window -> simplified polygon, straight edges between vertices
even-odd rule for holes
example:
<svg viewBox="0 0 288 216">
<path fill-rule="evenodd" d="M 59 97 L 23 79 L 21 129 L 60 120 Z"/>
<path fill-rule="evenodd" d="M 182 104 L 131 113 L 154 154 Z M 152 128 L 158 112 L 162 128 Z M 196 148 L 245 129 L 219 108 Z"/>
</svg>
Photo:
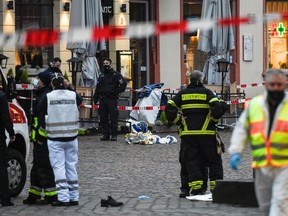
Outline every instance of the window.
<svg viewBox="0 0 288 216">
<path fill-rule="evenodd" d="M 53 29 L 53 0 L 16 0 L 15 3 L 15 24 L 16 30 L 41 29 Z M 52 60 L 53 56 L 53 46 L 49 47 L 25 47 L 20 49 L 16 49 L 16 64 L 21 66 L 26 65 L 31 66 L 31 68 L 47 66 L 48 62 Z"/>
<path fill-rule="evenodd" d="M 266 26 L 266 33 L 267 41 L 266 39 L 267 53 L 267 68 L 271 68 L 286 69 L 288 68 L 288 60 L 287 56 L 288 52 L 288 43 L 287 38 L 288 40 L 287 30 L 288 24 L 287 20 L 279 20 L 275 21 L 269 21 Z M 267 1 L 266 4 L 266 13 L 287 13 L 288 11 L 288 2 L 280 1 Z"/>
<path fill-rule="evenodd" d="M 184 62 L 186 66 L 186 71 L 189 72 L 194 70 L 198 70 L 202 71 L 206 60 L 207 59 L 207 55 L 197 49 L 198 45 L 198 41 L 199 35 L 197 31 L 193 32 L 184 34 L 184 42 L 183 46 L 184 50 Z M 184 8 L 184 20 L 195 19 L 200 19 L 201 17 L 202 5 L 202 1 L 196 0 L 185 0 L 183 10 Z"/>
</svg>

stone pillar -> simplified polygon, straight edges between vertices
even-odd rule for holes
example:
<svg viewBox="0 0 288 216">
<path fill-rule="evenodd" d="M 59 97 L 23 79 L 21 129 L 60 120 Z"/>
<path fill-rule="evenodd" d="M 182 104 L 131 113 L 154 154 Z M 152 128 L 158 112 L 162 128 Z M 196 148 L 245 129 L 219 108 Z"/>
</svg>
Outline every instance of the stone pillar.
<svg viewBox="0 0 288 216">
<path fill-rule="evenodd" d="M 8 1 L 6 1 L 2 0 L 0 4 L 0 33 L 15 33 L 15 3 L 13 9 L 14 10 L 8 10 L 7 7 Z M 0 49 L 0 53 L 1 53 L 9 57 L 6 70 L 4 71 L 6 71 L 10 68 L 12 68 L 14 72 L 15 70 L 15 45 L 11 45 L 13 46 L 7 46 L 3 48 Z"/>
<path fill-rule="evenodd" d="M 114 0 L 114 5 L 113 3 L 114 11 L 114 15 L 109 24 L 111 26 L 123 27 L 124 28 L 128 26 L 129 24 L 129 0 Z M 121 50 L 130 50 L 130 38 L 123 38 L 125 37 L 114 40 L 109 40 L 109 55 L 112 61 L 112 66 L 115 70 L 116 68 L 116 60 L 117 58 L 116 51 Z M 121 9 L 122 4 L 126 4 L 126 12 L 121 12 L 120 7 Z"/>
<path fill-rule="evenodd" d="M 64 31 L 68 31 L 69 29 L 70 14 L 71 8 L 71 1 L 63 0 L 54 0 L 54 5 L 53 18 L 54 22 L 53 25 L 55 30 Z M 61 68 L 63 74 L 66 70 L 68 75 L 69 73 L 68 63 L 66 61 L 71 58 L 71 54 L 70 50 L 67 50 L 66 47 L 67 43 L 65 42 L 61 42 L 63 43 L 58 43 L 54 45 L 54 57 L 60 57 L 62 61 Z M 70 2 L 70 11 L 66 12 L 63 8 L 65 2 Z"/>
<path fill-rule="evenodd" d="M 160 82 L 163 82 L 165 84 L 164 88 L 179 88 L 181 84 L 181 52 L 182 47 L 181 42 L 181 36 L 180 32 L 165 34 L 160 35 Z M 171 21 L 176 22 L 180 22 L 181 18 L 181 0 L 159 0 L 159 22 L 167 22 Z"/>
</svg>

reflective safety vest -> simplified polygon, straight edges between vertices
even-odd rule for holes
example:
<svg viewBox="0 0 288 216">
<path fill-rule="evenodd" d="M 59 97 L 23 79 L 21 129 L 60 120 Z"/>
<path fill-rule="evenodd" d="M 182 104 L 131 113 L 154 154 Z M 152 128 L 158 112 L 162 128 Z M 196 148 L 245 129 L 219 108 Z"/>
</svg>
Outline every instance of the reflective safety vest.
<svg viewBox="0 0 288 216">
<path fill-rule="evenodd" d="M 268 165 L 276 167 L 288 166 L 288 99 L 279 105 L 275 114 L 274 122 L 271 128 L 270 136 L 268 138 L 267 136 L 269 124 L 266 119 L 269 115 L 267 107 L 267 113 L 265 113 L 264 104 L 264 100 L 263 96 L 258 96 L 252 100 L 248 106 L 248 117 L 246 122 L 246 126 L 249 132 L 253 158 L 252 167 L 255 168 L 263 167 Z M 274 121 L 271 118 L 270 121 Z"/>
<path fill-rule="evenodd" d="M 77 105 L 76 98 L 76 93 L 72 91 L 59 89 L 60 90 L 55 90 L 47 94 L 47 106 L 46 127 L 46 132 L 49 138 L 59 138 L 72 137 L 77 136 L 78 132 L 78 128 L 79 112 Z"/>
</svg>

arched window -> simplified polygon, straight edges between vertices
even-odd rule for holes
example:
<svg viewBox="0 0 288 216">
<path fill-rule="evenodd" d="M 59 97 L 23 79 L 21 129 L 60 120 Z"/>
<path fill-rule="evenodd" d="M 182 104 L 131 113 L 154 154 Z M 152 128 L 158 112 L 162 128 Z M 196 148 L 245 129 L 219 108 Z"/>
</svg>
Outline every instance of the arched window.
<svg viewBox="0 0 288 216">
<path fill-rule="evenodd" d="M 16 0 L 15 3 L 15 26 L 16 30 L 41 29 L 53 29 L 53 0 Z M 33 68 L 38 67 L 42 68 L 47 66 L 48 62 L 53 59 L 53 46 L 41 47 L 25 47 L 17 49 L 16 54 L 16 64 L 23 66 L 24 65 L 29 65 Z"/>
</svg>

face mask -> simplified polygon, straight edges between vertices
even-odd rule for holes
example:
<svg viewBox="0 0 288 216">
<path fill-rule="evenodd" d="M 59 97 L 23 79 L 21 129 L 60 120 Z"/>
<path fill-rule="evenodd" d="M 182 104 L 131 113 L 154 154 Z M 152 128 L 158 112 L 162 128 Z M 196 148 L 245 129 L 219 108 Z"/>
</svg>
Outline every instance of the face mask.
<svg viewBox="0 0 288 216">
<path fill-rule="evenodd" d="M 39 88 L 40 87 L 40 83 L 38 79 L 34 79 L 32 85 L 33 83 L 34 87 Z"/>
<path fill-rule="evenodd" d="M 285 92 L 283 91 L 272 90 L 268 90 L 268 99 L 270 99 L 274 102 L 281 102 L 281 101 L 284 97 L 285 96 Z"/>
<path fill-rule="evenodd" d="M 104 65 L 104 72 L 108 72 L 110 69 L 110 65 Z"/>
</svg>

